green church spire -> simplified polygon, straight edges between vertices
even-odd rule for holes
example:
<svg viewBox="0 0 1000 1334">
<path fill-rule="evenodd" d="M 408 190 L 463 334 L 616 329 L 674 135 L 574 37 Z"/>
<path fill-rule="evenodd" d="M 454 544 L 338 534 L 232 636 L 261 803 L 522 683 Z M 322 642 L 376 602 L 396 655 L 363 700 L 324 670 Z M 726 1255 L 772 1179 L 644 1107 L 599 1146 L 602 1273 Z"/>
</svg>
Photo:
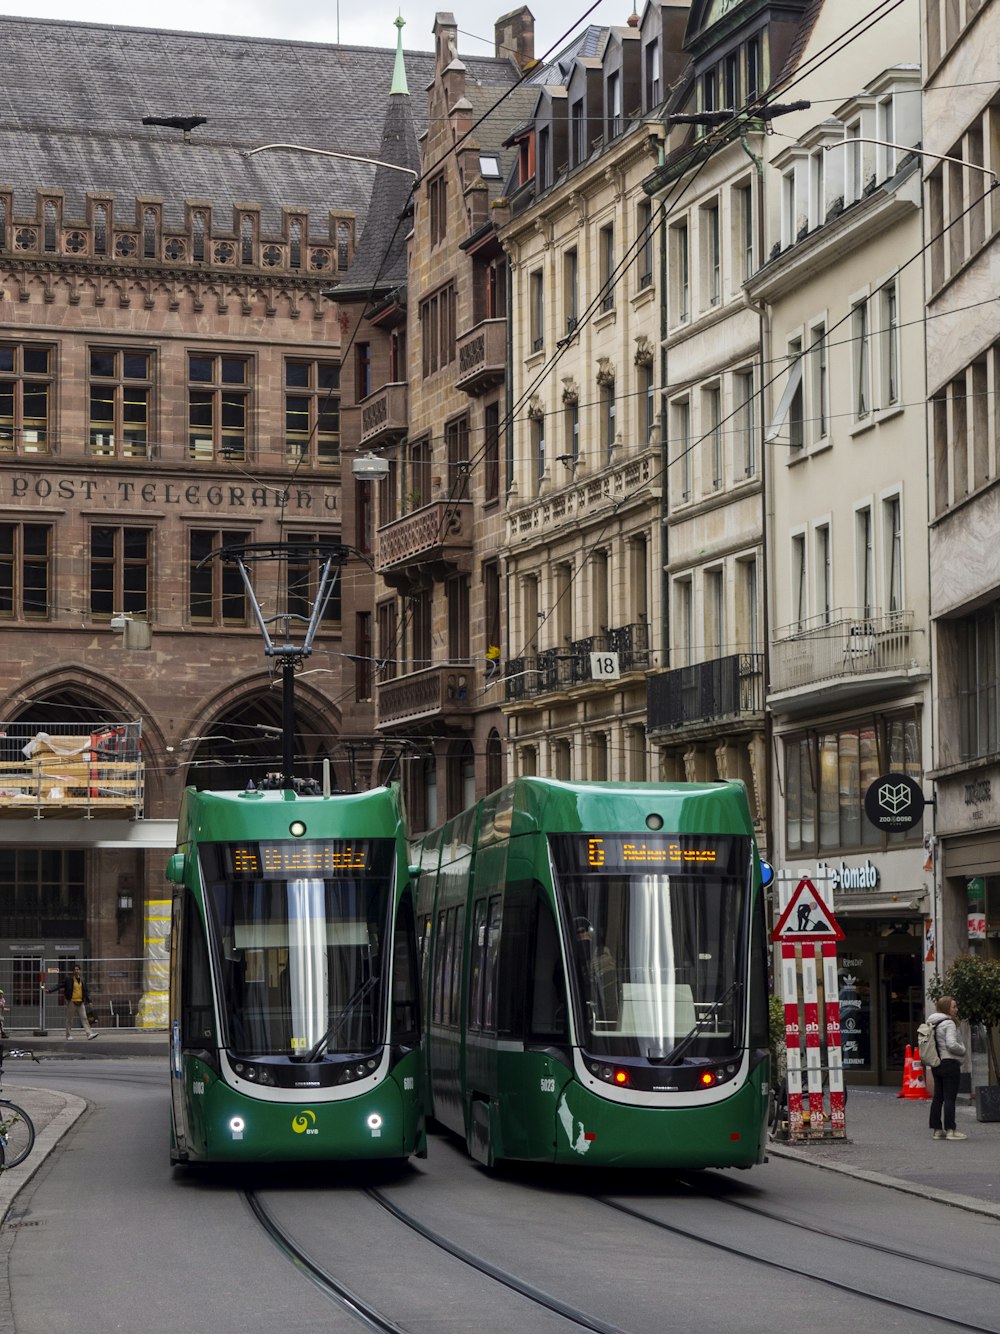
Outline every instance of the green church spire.
<svg viewBox="0 0 1000 1334">
<path fill-rule="evenodd" d="M 408 96 L 408 90 L 402 44 L 402 31 L 405 23 L 400 14 L 394 22 L 397 29 L 397 47 L 390 95 L 399 94 Z"/>
</svg>

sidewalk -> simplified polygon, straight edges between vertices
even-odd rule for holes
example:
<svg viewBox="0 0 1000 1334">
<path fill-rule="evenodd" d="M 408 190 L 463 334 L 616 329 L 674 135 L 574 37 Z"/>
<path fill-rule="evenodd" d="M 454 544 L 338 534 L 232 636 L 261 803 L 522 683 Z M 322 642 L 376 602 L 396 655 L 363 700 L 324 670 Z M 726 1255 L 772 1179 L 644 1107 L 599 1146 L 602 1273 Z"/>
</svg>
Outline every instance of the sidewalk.
<svg viewBox="0 0 1000 1334">
<path fill-rule="evenodd" d="M 1000 1122 L 979 1122 L 967 1096 L 960 1096 L 957 1107 L 957 1129 L 969 1137 L 961 1142 L 932 1140 L 928 1124 L 929 1102 L 899 1098 L 897 1089 L 853 1087 L 848 1092 L 846 1111 L 847 1143 L 834 1141 L 788 1145 L 773 1140 L 767 1149 L 770 1156 L 788 1158 L 1000 1219 Z"/>
</svg>

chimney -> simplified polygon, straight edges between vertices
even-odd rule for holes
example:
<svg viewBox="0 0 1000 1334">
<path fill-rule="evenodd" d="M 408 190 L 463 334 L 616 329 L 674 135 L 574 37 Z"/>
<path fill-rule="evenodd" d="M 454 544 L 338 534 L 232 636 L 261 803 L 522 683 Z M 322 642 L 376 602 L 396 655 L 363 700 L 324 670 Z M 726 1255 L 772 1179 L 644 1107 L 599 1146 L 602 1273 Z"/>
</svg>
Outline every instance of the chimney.
<svg viewBox="0 0 1000 1334">
<path fill-rule="evenodd" d="M 501 17 L 495 22 L 495 44 L 497 57 L 510 59 L 522 71 L 534 64 L 534 17 L 526 5 L 519 9 Z"/>
</svg>

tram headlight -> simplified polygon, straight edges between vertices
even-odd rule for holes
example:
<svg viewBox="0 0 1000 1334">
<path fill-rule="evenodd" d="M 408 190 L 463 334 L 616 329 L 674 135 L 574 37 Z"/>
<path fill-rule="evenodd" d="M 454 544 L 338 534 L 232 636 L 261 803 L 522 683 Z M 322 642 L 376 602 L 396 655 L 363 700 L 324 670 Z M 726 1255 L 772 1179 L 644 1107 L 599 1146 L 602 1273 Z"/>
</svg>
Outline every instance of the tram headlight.
<svg viewBox="0 0 1000 1334">
<path fill-rule="evenodd" d="M 229 1123 L 229 1127 L 234 1140 L 242 1139 L 245 1126 L 244 1118 L 238 1116 L 233 1116 Z"/>
<path fill-rule="evenodd" d="M 383 1117 L 378 1112 L 372 1112 L 367 1119 L 367 1124 L 370 1130 L 374 1132 L 380 1130 L 383 1124 Z"/>
<path fill-rule="evenodd" d="M 289 832 L 292 837 L 299 838 L 303 837 L 306 832 L 306 824 L 300 820 L 294 820 L 289 827 Z"/>
</svg>

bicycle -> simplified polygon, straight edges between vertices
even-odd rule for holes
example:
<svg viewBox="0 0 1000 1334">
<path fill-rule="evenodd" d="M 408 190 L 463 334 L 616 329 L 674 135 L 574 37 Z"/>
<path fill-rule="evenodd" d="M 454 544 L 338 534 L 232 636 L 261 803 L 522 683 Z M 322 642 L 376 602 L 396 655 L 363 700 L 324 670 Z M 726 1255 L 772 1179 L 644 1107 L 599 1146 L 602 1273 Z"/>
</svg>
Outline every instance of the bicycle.
<svg viewBox="0 0 1000 1334">
<path fill-rule="evenodd" d="M 0 1095 L 0 1171 L 16 1166 L 28 1156 L 35 1142 L 35 1128 L 29 1114 L 19 1105 Z M 38 1058 L 29 1049 L 11 1048 L 6 1054 L 13 1058 L 27 1057 L 39 1064 Z M 0 1094 L 2 1090 L 4 1051 L 0 1046 Z"/>
</svg>

